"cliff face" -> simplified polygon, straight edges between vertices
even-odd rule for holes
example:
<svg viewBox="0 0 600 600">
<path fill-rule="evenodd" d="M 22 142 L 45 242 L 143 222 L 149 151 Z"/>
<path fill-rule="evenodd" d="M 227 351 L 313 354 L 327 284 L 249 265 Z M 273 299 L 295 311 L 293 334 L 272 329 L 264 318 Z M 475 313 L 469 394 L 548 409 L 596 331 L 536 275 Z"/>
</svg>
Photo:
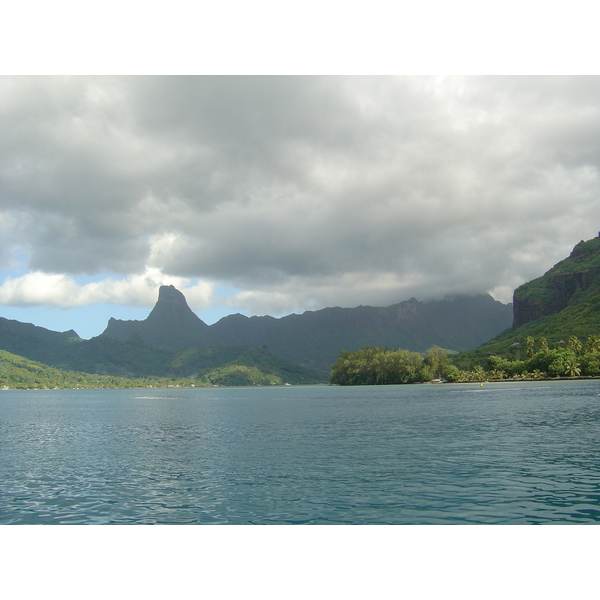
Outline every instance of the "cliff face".
<svg viewBox="0 0 600 600">
<path fill-rule="evenodd" d="M 568 258 L 558 263 L 544 275 L 521 286 L 515 290 L 513 300 L 513 328 L 515 329 L 529 322 L 558 313 L 566 308 L 584 300 L 590 292 L 596 289 L 600 284 L 600 238 L 595 238 L 586 242 L 580 242 L 573 250 Z"/>
</svg>

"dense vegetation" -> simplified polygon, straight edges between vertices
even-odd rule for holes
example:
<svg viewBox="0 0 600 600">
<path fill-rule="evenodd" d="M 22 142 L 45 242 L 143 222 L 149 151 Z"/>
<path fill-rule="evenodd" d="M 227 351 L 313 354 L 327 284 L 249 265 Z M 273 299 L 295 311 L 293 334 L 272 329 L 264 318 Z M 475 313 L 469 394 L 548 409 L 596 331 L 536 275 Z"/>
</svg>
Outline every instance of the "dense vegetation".
<svg viewBox="0 0 600 600">
<path fill-rule="evenodd" d="M 94 373 L 79 372 L 52 367 L 0 350 L 0 388 L 19 389 L 48 388 L 101 388 L 191 386 L 272 385 L 291 383 L 323 383 L 327 381 L 326 375 L 318 373 L 313 377 L 305 369 L 278 357 L 274 360 L 267 349 L 228 348 L 218 349 L 191 349 L 185 353 L 180 353 L 171 363 L 164 376 L 146 375 L 131 377 L 123 377 Z"/>
<path fill-rule="evenodd" d="M 224 385 L 254 385 L 272 383 L 285 383 L 298 384 L 327 382 L 327 374 L 302 367 L 270 352 L 267 348 L 250 348 L 243 346 L 218 346 L 198 348 L 189 348 L 183 351 L 156 347 L 142 339 L 140 335 L 133 333 L 126 341 L 105 336 L 100 336 L 87 340 L 82 340 L 73 332 L 60 333 L 52 332 L 40 327 L 0 318 L 0 349 L 25 358 L 65 371 L 72 371 L 130 379 L 149 378 L 179 379 Z"/>
<path fill-rule="evenodd" d="M 600 377 L 600 336 L 591 336 L 583 343 L 577 336 L 571 335 L 566 342 L 560 341 L 552 347 L 544 337 L 537 340 L 530 336 L 526 338 L 523 345 L 517 343 L 512 347 L 510 356 L 488 355 L 476 361 L 464 355 L 455 356 L 453 360 L 442 349 L 434 347 L 424 355 L 403 350 L 394 350 L 378 348 L 363 348 L 356 352 L 342 352 L 339 359 L 333 366 L 330 376 L 331 383 L 342 385 L 375 385 L 425 382 L 440 379 L 450 382 L 474 382 L 511 380 L 586 377 Z"/>
<path fill-rule="evenodd" d="M 155 377 L 134 378 L 126 378 L 78 372 L 58 369 L 0 350 L 0 389 L 50 389 L 59 388 L 63 389 L 78 388 L 122 388 L 145 387 L 166 387 L 172 385 L 190 385 L 190 380 L 178 380 Z"/>
<path fill-rule="evenodd" d="M 466 353 L 457 357 L 454 362 L 459 369 L 469 372 L 485 373 L 486 377 L 492 379 L 522 378 L 569 377 L 581 376 L 592 377 L 600 376 L 600 336 L 592 335 L 583 341 L 573 334 L 564 339 L 552 343 L 546 337 L 535 338 L 529 335 L 521 342 L 514 342 L 506 353 Z"/>
<path fill-rule="evenodd" d="M 412 383 L 428 381 L 438 378 L 451 376 L 454 371 L 447 372 L 450 366 L 450 360 L 446 351 L 438 347 L 433 347 L 424 355 L 406 350 L 393 350 L 388 348 L 374 347 L 365 347 L 354 352 L 342 351 L 338 360 L 332 367 L 330 378 L 331 384 L 346 385 L 378 385 Z"/>
</svg>

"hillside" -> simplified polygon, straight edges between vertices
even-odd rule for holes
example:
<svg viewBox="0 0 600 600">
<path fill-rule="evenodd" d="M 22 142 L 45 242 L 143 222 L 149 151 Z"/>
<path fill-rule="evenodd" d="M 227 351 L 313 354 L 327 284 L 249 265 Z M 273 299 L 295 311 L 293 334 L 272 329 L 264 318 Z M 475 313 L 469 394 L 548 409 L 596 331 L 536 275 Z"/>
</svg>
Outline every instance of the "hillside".
<svg viewBox="0 0 600 600">
<path fill-rule="evenodd" d="M 0 317 L 0 349 L 18 355 L 47 364 L 56 364 L 69 355 L 73 347 L 84 341 L 72 330 L 60 333 L 27 323 L 7 319 Z"/>
<path fill-rule="evenodd" d="M 99 347 L 93 348 L 83 341 L 82 346 L 87 352 L 87 357 L 97 361 L 100 355 L 106 361 L 89 363 L 84 359 L 74 360 L 71 368 L 57 368 L 0 350 L 0 389 L 65 388 L 165 387 L 169 385 L 191 386 L 226 385 L 270 385 L 327 383 L 327 375 L 306 369 L 274 355 L 264 348 L 231 347 L 192 349 L 182 353 L 172 353 L 162 354 L 162 361 L 156 361 L 157 354 L 153 355 L 154 362 L 144 362 L 152 348 L 139 339 L 131 342 L 110 341 L 108 345 L 102 340 L 104 355 L 99 354 Z"/>
<path fill-rule="evenodd" d="M 569 256 L 555 265 L 541 277 L 524 284 L 515 290 L 513 304 L 514 316 L 513 329 L 517 329 L 525 324 L 549 316 L 556 315 L 564 310 L 589 301 L 598 290 L 600 285 L 600 236 L 586 242 L 582 241 L 576 245 Z"/>
<path fill-rule="evenodd" d="M 455 362 L 462 365 L 467 361 L 476 362 L 491 354 L 512 357 L 518 357 L 524 353 L 526 338 L 531 337 L 538 340 L 544 337 L 550 347 L 564 344 L 569 337 L 574 335 L 583 341 L 600 334 L 600 237 L 578 243 L 569 256 L 555 265 L 542 276 L 524 284 L 515 290 L 513 305 L 513 326 L 474 350 L 458 357 Z"/>
<path fill-rule="evenodd" d="M 0 350 L 0 390 L 9 389 L 43 389 L 104 388 L 143 387 L 151 386 L 158 387 L 176 383 L 173 381 L 155 377 L 131 379 L 102 375 L 62 370 L 51 367 L 2 350 Z"/>
</svg>

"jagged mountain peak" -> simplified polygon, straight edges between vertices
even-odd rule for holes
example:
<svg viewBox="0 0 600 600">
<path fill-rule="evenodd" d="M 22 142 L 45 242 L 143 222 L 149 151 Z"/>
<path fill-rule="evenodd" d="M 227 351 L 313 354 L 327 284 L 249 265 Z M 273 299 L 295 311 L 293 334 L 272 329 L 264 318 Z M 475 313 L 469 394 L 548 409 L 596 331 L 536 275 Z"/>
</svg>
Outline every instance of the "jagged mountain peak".
<svg viewBox="0 0 600 600">
<path fill-rule="evenodd" d="M 183 293 L 176 288 L 172 285 L 161 285 L 159 289 L 158 302 L 171 302 L 183 304 L 187 307 L 187 302 Z"/>
<path fill-rule="evenodd" d="M 157 347 L 175 350 L 184 350 L 191 347 L 201 347 L 213 342 L 208 332 L 208 326 L 191 310 L 182 292 L 178 290 L 172 285 L 164 285 L 159 288 L 158 300 L 147 318 L 143 321 L 123 321 L 111 318 L 105 331 L 101 335 L 127 341 L 134 333 L 145 341 Z"/>
<path fill-rule="evenodd" d="M 183 293 L 175 288 L 173 285 L 159 287 L 159 293 L 158 300 L 153 309 L 146 320 L 165 319 L 174 320 L 179 323 L 186 322 L 192 326 L 197 325 L 208 327 L 191 309 L 188 304 Z"/>
</svg>

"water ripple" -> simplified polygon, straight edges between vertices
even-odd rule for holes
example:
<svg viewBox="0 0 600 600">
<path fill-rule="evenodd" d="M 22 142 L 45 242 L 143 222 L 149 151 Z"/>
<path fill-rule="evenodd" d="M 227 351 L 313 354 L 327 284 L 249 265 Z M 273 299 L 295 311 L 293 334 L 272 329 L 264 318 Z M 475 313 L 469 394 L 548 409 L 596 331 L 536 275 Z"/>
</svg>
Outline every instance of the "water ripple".
<svg viewBox="0 0 600 600">
<path fill-rule="evenodd" d="M 4 393 L 0 396 L 0 524 L 489 524 L 600 523 L 600 405 L 597 382 L 562 382 L 550 384 L 487 385 L 483 394 L 473 386 L 398 386 L 352 389 L 327 387 L 148 391 L 125 390 Z"/>
</svg>

